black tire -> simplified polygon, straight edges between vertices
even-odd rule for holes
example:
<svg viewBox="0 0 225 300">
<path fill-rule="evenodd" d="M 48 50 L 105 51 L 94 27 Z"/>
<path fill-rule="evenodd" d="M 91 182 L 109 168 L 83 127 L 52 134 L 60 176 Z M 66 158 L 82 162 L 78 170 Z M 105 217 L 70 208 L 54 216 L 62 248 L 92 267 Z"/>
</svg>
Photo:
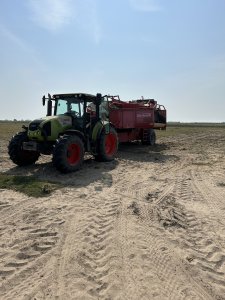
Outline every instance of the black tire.
<svg viewBox="0 0 225 300">
<path fill-rule="evenodd" d="M 142 140 L 142 144 L 145 145 L 149 145 L 154 146 L 156 142 L 156 137 L 155 130 L 151 128 L 152 129 L 148 129 L 147 135 L 145 140 Z"/>
<path fill-rule="evenodd" d="M 98 148 L 98 154 L 95 156 L 96 160 L 106 162 L 111 161 L 114 159 L 118 149 L 118 138 L 116 130 L 112 127 L 110 127 L 109 135 L 108 133 L 107 135 L 104 129 L 103 129 L 101 134 L 100 136 Z"/>
<path fill-rule="evenodd" d="M 13 162 L 19 166 L 24 166 L 34 164 L 38 159 L 40 155 L 40 153 L 36 151 L 33 151 L 23 150 L 22 146 L 23 144 L 23 142 L 27 142 L 28 140 L 27 134 L 24 130 L 24 132 L 20 132 L 13 136 L 8 146 L 8 153 L 10 158 Z"/>
<path fill-rule="evenodd" d="M 53 159 L 52 157 L 53 164 L 56 168 L 58 170 L 63 173 L 67 173 L 71 172 L 76 171 L 80 168 L 83 162 L 84 156 L 84 146 L 83 142 L 79 136 L 75 135 L 64 135 L 57 140 L 53 151 Z"/>
</svg>

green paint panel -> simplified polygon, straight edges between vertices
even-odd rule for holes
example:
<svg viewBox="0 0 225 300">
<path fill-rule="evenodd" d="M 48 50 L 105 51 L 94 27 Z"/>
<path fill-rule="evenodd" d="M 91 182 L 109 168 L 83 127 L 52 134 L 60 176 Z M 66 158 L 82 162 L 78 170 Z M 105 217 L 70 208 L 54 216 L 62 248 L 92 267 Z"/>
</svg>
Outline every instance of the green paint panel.
<svg viewBox="0 0 225 300">
<path fill-rule="evenodd" d="M 96 123 L 93 129 L 92 134 L 92 140 L 95 141 L 96 141 L 103 127 L 103 125 L 101 121 L 100 121 Z"/>
<path fill-rule="evenodd" d="M 59 134 L 66 132 L 64 131 L 71 128 L 72 128 L 72 121 L 71 117 L 62 115 L 57 115 L 59 116 L 50 116 L 40 119 L 43 120 L 39 125 L 40 129 L 34 130 L 28 130 L 28 136 L 30 140 L 36 140 L 40 142 L 42 142 L 44 141 L 44 137 L 42 134 L 41 128 L 42 128 L 49 122 L 51 122 L 51 133 L 47 138 L 48 141 L 53 141 L 53 142 L 58 138 Z"/>
</svg>

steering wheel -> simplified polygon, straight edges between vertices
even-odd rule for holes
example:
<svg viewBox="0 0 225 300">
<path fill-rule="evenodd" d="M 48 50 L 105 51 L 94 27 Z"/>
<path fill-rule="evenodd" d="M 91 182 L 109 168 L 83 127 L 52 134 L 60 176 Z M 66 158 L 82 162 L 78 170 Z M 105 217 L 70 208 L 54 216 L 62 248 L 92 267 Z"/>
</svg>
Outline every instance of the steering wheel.
<svg viewBox="0 0 225 300">
<path fill-rule="evenodd" d="M 75 111 L 71 111 L 71 114 L 77 116 L 75 117 L 79 117 L 79 115 L 80 117 L 79 112 Z"/>
</svg>

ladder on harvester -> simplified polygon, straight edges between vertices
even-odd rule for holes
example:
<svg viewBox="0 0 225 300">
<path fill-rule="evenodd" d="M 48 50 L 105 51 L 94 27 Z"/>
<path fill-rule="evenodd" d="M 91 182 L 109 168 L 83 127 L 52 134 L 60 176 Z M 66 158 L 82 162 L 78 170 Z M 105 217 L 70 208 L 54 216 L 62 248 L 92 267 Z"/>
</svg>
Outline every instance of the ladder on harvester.
<svg viewBox="0 0 225 300">
<path fill-rule="evenodd" d="M 144 143 L 149 141 L 149 129 L 143 129 L 142 142 L 144 142 Z"/>
</svg>

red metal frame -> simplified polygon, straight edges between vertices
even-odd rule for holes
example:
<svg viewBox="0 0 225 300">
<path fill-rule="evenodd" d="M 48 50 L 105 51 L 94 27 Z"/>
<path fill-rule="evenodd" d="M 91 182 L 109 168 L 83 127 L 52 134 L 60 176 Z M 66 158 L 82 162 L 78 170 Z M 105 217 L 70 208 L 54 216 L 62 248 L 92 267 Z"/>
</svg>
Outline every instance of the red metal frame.
<svg viewBox="0 0 225 300">
<path fill-rule="evenodd" d="M 159 104 L 153 99 L 142 99 L 134 100 L 126 102 L 120 100 L 119 96 L 107 96 L 109 103 L 109 119 L 116 129 L 118 134 L 119 142 L 125 142 L 135 140 L 140 140 L 143 138 L 143 134 L 144 130 L 152 128 L 153 129 L 159 129 L 166 130 L 166 110 L 164 106 Z"/>
<path fill-rule="evenodd" d="M 121 101 L 118 95 L 115 96 L 107 95 L 103 97 L 107 98 L 109 106 L 109 120 L 113 125 L 117 131 L 119 142 L 124 142 L 136 140 L 142 140 L 145 131 L 152 128 L 153 129 L 166 130 L 166 123 L 167 113 L 165 108 L 163 105 L 159 105 L 154 99 L 140 99 L 134 100 L 127 102 Z M 91 117 L 95 117 L 95 111 L 88 107 L 88 111 Z"/>
</svg>

